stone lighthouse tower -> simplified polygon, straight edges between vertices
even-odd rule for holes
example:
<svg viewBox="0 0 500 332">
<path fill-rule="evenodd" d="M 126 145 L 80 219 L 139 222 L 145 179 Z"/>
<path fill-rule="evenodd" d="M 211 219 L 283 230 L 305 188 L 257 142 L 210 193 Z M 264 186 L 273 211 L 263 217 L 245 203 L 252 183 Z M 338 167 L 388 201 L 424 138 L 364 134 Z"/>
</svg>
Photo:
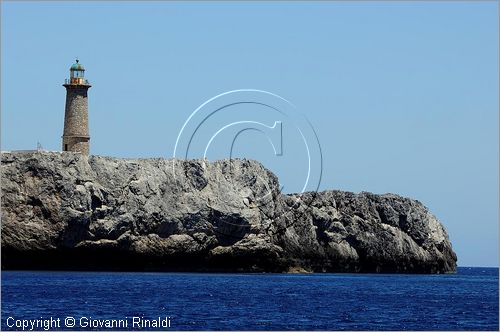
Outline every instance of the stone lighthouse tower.
<svg viewBox="0 0 500 332">
<path fill-rule="evenodd" d="M 91 86 L 84 76 L 85 69 L 77 59 L 75 64 L 70 67 L 70 78 L 65 80 L 65 84 L 63 84 L 67 91 L 65 108 L 64 129 L 62 139 L 62 151 L 79 152 L 85 154 L 89 154 L 89 143 L 90 139 L 88 121 L 88 106 L 87 91 Z"/>
</svg>

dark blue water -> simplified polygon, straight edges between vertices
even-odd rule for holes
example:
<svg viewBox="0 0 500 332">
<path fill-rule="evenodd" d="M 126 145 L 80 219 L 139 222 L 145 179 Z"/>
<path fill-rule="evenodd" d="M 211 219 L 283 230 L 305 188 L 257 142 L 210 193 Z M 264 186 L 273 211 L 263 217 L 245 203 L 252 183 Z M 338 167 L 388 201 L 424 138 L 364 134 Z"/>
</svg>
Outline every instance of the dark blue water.
<svg viewBox="0 0 500 332">
<path fill-rule="evenodd" d="M 13 330 L 7 325 L 22 324 L 22 319 L 54 319 L 52 327 L 57 327 L 55 320 L 60 318 L 60 329 L 64 329 L 64 319 L 69 316 L 75 319 L 74 329 L 80 329 L 81 316 L 85 325 L 91 319 L 97 320 L 112 319 L 126 321 L 128 329 L 132 329 L 132 317 L 150 320 L 169 317 L 170 330 L 187 330 L 227 329 L 236 330 L 286 330 L 291 329 L 326 330 L 499 330 L 499 303 L 498 268 L 459 268 L 458 273 L 453 275 L 407 275 L 329 274 L 296 275 L 278 274 L 209 274 L 153 273 L 63 272 L 2 272 L 1 316 L 2 330 Z"/>
</svg>

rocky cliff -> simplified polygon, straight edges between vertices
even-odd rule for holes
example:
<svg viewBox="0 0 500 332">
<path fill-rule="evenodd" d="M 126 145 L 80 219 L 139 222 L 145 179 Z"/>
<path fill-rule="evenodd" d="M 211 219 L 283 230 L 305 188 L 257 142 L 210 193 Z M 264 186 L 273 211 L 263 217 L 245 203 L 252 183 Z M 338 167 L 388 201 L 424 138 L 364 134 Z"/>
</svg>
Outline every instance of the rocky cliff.
<svg viewBox="0 0 500 332">
<path fill-rule="evenodd" d="M 391 194 L 381 195 L 335 191 L 289 195 L 280 194 L 277 177 L 254 160 L 224 160 L 215 162 L 150 159 L 135 160 L 83 155 L 75 153 L 34 152 L 30 153 L 2 153 L 1 168 L 1 201 L 2 223 L 1 227 L 2 269 L 92 269 L 200 271 L 265 271 L 272 272 L 295 271 L 439 273 L 456 271 L 456 258 L 446 232 L 437 219 L 418 201 Z"/>
</svg>

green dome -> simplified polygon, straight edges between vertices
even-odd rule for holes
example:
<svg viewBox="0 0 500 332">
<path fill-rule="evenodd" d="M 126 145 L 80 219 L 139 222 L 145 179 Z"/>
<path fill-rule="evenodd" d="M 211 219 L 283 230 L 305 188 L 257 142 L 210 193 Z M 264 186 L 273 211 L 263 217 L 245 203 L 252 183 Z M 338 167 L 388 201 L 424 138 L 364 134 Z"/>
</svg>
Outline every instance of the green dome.
<svg viewBox="0 0 500 332">
<path fill-rule="evenodd" d="M 84 67 L 80 64 L 78 59 L 77 59 L 75 64 L 72 65 L 70 69 L 70 71 L 85 71 Z"/>
</svg>

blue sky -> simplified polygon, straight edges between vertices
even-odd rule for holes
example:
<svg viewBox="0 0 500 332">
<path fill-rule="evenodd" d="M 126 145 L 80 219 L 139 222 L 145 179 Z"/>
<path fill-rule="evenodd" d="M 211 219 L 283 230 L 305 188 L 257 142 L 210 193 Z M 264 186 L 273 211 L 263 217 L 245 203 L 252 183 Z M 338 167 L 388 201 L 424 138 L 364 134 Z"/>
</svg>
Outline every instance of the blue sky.
<svg viewBox="0 0 500 332">
<path fill-rule="evenodd" d="M 307 118 L 317 134 L 323 154 L 323 172 L 320 188 L 381 193 L 392 192 L 421 200 L 443 223 L 447 229 L 462 266 L 498 266 L 499 135 L 498 62 L 498 2 L 387 2 L 243 3 L 109 2 L 2 2 L 1 38 L 1 144 L 2 150 L 33 149 L 39 140 L 46 150 L 60 150 L 66 92 L 62 85 L 76 56 L 87 69 L 86 76 L 94 86 L 88 91 L 92 154 L 126 157 L 171 157 L 177 136 L 188 116 L 205 101 L 225 91 L 248 88 L 265 90 L 279 95 L 292 102 Z M 278 175 L 287 192 L 300 190 L 304 168 L 303 148 L 284 130 L 284 157 L 274 157 L 264 136 L 250 131 L 243 133 L 235 144 L 235 155 L 260 160 Z M 244 106 L 230 115 L 220 115 L 219 123 L 243 116 L 245 121 L 257 117 L 272 120 L 263 110 Z M 220 141 L 210 152 L 209 159 L 227 157 L 227 150 Z"/>
</svg>

